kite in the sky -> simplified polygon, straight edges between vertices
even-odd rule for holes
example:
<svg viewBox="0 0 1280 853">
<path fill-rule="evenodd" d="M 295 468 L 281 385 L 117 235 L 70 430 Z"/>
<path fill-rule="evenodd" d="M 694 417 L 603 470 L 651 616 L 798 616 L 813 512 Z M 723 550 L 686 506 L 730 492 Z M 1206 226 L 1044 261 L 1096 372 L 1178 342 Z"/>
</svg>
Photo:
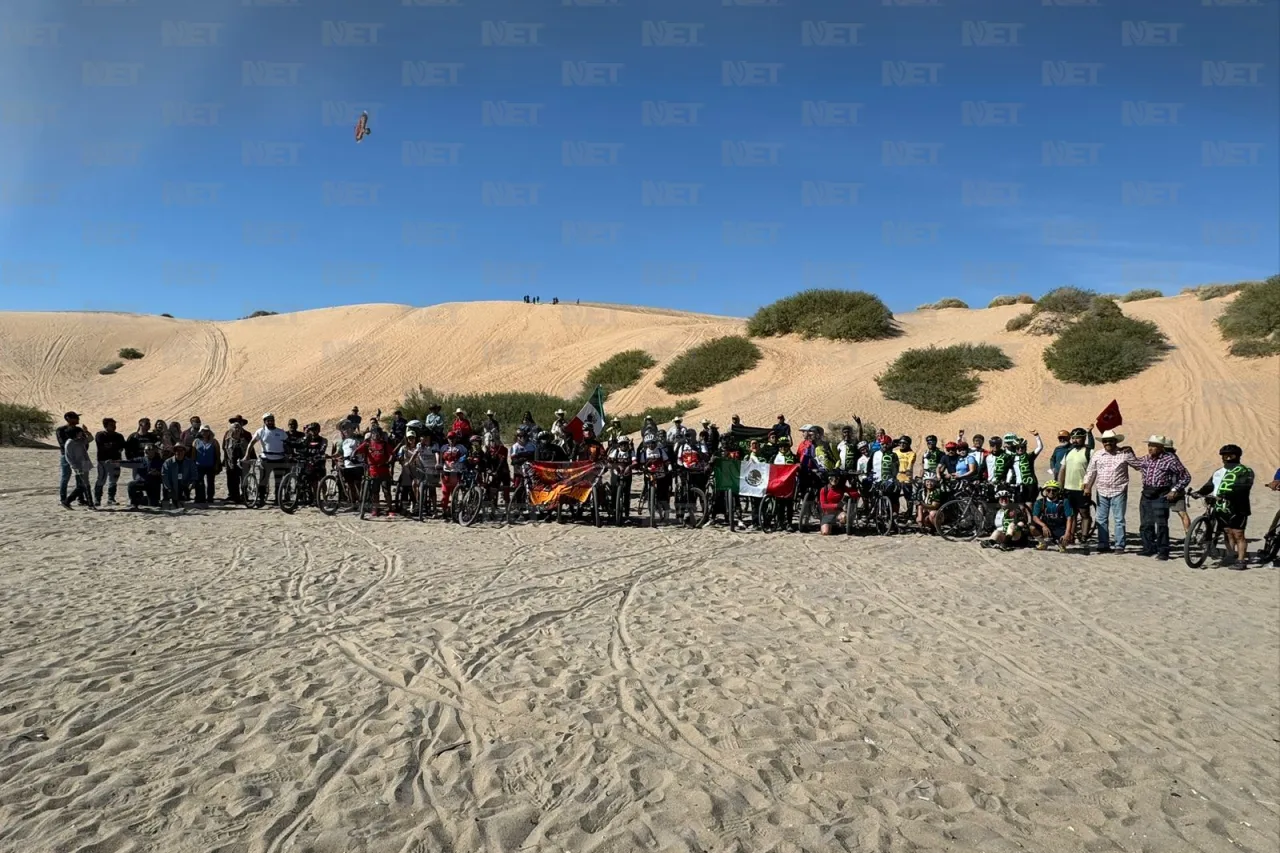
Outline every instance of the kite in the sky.
<svg viewBox="0 0 1280 853">
<path fill-rule="evenodd" d="M 368 125 L 368 115 L 367 111 L 361 114 L 356 124 L 355 131 L 355 140 L 359 143 L 372 132 Z"/>
</svg>

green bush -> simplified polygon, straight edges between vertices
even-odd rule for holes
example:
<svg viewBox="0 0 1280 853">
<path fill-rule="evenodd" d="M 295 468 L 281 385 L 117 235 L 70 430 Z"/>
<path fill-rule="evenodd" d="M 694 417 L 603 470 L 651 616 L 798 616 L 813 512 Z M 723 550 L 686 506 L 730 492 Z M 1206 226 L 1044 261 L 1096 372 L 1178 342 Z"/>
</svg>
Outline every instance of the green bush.
<svg viewBox="0 0 1280 853">
<path fill-rule="evenodd" d="M 1035 302 L 1034 313 L 1049 312 L 1063 314 L 1069 316 L 1077 316 L 1084 313 L 1090 309 L 1097 294 L 1092 291 L 1085 290 L 1073 287 L 1061 287 L 1048 292 Z"/>
<path fill-rule="evenodd" d="M 110 363 L 98 370 L 100 375 L 110 375 L 115 373 L 119 368 L 123 366 L 123 362 L 117 361 Z"/>
<path fill-rule="evenodd" d="M 692 348 L 678 356 L 667 365 L 656 385 L 672 394 L 682 394 L 693 393 L 713 386 L 742 374 L 754 367 L 762 357 L 762 353 L 756 345 L 745 337 L 737 336 L 727 336 L 707 341 Z"/>
<path fill-rule="evenodd" d="M 641 414 L 633 414 L 618 416 L 625 434 L 634 434 L 639 432 L 646 416 L 651 416 L 658 425 L 668 423 L 677 416 L 683 416 L 701 406 L 701 402 L 696 398 L 677 399 L 672 405 L 651 408 Z M 610 414 L 610 420 L 615 416 Z"/>
<path fill-rule="evenodd" d="M 1092 299 L 1088 313 L 1105 316 L 1122 316 L 1123 312 L 1118 303 L 1114 298 L 1105 296 L 1097 296 Z"/>
<path fill-rule="evenodd" d="M 1136 375 L 1160 359 L 1169 348 L 1167 338 L 1154 323 L 1104 311 L 1090 311 L 1068 326 L 1043 353 L 1045 364 L 1058 380 L 1083 385 L 1098 385 L 1119 381 Z"/>
<path fill-rule="evenodd" d="M 633 349 L 615 354 L 589 371 L 584 381 L 583 388 L 584 396 L 589 396 L 597 385 L 601 386 L 606 398 L 612 393 L 635 384 L 640 378 L 644 371 L 656 365 L 655 359 L 643 350 Z"/>
<path fill-rule="evenodd" d="M 1012 332 L 1024 329 L 1030 324 L 1034 316 L 1034 311 L 1028 311 L 1011 318 L 1006 324 L 1006 330 Z"/>
<path fill-rule="evenodd" d="M 24 440 L 37 440 L 47 438 L 55 429 L 55 420 L 53 415 L 35 407 L 14 403 L 0 402 L 0 444 L 14 444 Z"/>
<path fill-rule="evenodd" d="M 1259 282 L 1241 282 L 1230 284 L 1215 284 L 1187 287 L 1182 290 L 1182 294 L 1195 294 L 1200 301 L 1205 301 L 1222 297 L 1241 290 L 1250 285 Z"/>
<path fill-rule="evenodd" d="M 1247 358 L 1259 358 L 1280 355 L 1280 338 L 1274 337 L 1269 339 L 1263 338 L 1247 338 L 1232 342 L 1228 352 L 1233 356 Z"/>
<path fill-rule="evenodd" d="M 406 393 L 404 397 L 393 409 L 399 408 L 407 419 L 426 419 L 431 403 L 439 403 L 447 427 L 452 421 L 455 409 L 463 408 L 477 430 L 484 419 L 484 413 L 488 410 L 494 411 L 505 438 L 511 439 L 525 412 L 532 412 L 536 423 L 546 429 L 554 422 L 556 409 L 564 408 L 569 419 L 576 415 L 585 401 L 585 397 L 573 400 L 536 392 L 499 392 L 456 394 L 441 393 L 420 385 Z"/>
<path fill-rule="evenodd" d="M 965 309 L 970 308 L 968 304 L 961 300 L 956 298 L 945 298 L 935 303 L 920 305 L 917 310 L 936 310 L 954 308 L 960 308 Z"/>
<path fill-rule="evenodd" d="M 250 319 L 269 316 L 276 316 L 280 312 L 260 310 L 258 310 L 240 319 Z"/>
<path fill-rule="evenodd" d="M 167 313 L 163 313 L 159 316 L 166 318 L 172 319 L 174 318 L 172 314 Z"/>
<path fill-rule="evenodd" d="M 144 353 L 134 348 L 127 348 L 129 347 L 118 350 L 118 355 L 121 359 L 130 360 L 136 360 L 144 357 Z"/>
<path fill-rule="evenodd" d="M 903 352 L 876 381 L 886 399 L 904 402 L 918 409 L 941 413 L 951 412 L 976 401 L 981 381 L 976 372 L 987 370 L 1006 370 L 1014 364 L 999 348 L 991 345 L 964 344 L 942 348 L 910 349 Z"/>
<path fill-rule="evenodd" d="M 989 304 L 987 308 L 992 308 L 1008 306 L 1017 304 L 1018 300 L 1015 296 L 1004 295 L 995 297 Z"/>
<path fill-rule="evenodd" d="M 1245 287 L 1237 298 L 1225 308 L 1216 322 L 1223 339 L 1233 342 L 1231 354 L 1252 357 L 1268 354 L 1268 348 L 1276 346 L 1275 342 L 1280 339 L 1280 274 Z"/>
<path fill-rule="evenodd" d="M 1157 289 L 1145 288 L 1139 288 L 1131 291 L 1123 295 L 1119 300 L 1126 303 L 1148 300 L 1155 298 L 1160 298 L 1164 296 L 1163 292 Z"/>
<path fill-rule="evenodd" d="M 829 289 L 813 289 L 800 292 L 761 308 L 748 320 L 747 333 L 754 338 L 790 334 L 797 334 L 807 339 L 819 337 L 837 340 L 858 341 L 884 339 L 900 334 L 893 321 L 893 315 L 879 298 L 870 293 Z"/>
</svg>

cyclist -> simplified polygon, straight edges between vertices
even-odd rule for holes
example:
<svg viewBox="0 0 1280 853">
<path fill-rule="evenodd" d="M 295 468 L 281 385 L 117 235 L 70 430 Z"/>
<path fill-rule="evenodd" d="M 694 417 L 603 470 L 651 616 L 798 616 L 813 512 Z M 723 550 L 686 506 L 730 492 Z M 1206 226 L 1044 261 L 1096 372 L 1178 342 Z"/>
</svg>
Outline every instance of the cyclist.
<svg viewBox="0 0 1280 853">
<path fill-rule="evenodd" d="M 536 443 L 535 462 L 568 462 L 568 457 L 560 446 L 553 441 L 552 433 L 545 430 L 538 433 Z"/>
<path fill-rule="evenodd" d="M 950 441 L 944 444 L 945 455 L 941 459 L 939 467 L 939 472 L 945 479 L 955 479 L 956 470 L 959 459 L 959 443 Z"/>
<path fill-rule="evenodd" d="M 917 523 L 921 530 L 938 532 L 939 508 L 951 498 L 951 489 L 947 482 L 935 471 L 925 471 L 923 478 L 923 484 L 924 492 L 917 504 Z"/>
<path fill-rule="evenodd" d="M 839 468 L 846 473 L 856 470 L 857 448 L 858 444 L 853 435 L 853 430 L 851 426 L 846 425 L 841 428 L 841 439 L 836 446 Z"/>
<path fill-rule="evenodd" d="M 898 459 L 897 487 L 899 494 L 899 499 L 895 499 L 895 505 L 898 511 L 911 515 L 911 504 L 917 497 L 914 493 L 914 482 L 916 453 L 912 449 L 912 441 L 910 437 L 904 435 L 896 440 L 894 444 L 894 451 Z M 900 498 L 901 504 L 897 503 Z"/>
<path fill-rule="evenodd" d="M 606 444 L 611 447 L 618 443 L 624 435 L 622 424 L 619 418 L 613 417 L 610 421 L 602 436 Z"/>
<path fill-rule="evenodd" d="M 1062 462 L 1068 452 L 1073 449 L 1070 430 L 1063 429 L 1058 432 L 1057 438 L 1058 442 L 1051 455 L 1049 465 L 1051 478 L 1058 479 Z"/>
<path fill-rule="evenodd" d="M 264 500 L 269 479 L 274 475 L 272 493 L 278 493 L 280 481 L 290 466 L 289 455 L 288 434 L 283 430 L 277 428 L 274 414 L 269 412 L 262 416 L 263 426 L 253 434 L 246 451 L 245 456 L 252 459 L 255 447 L 262 447 L 258 501 Z"/>
<path fill-rule="evenodd" d="M 821 517 L 820 531 L 822 535 L 830 535 L 837 532 L 845 524 L 846 516 L 842 509 L 846 491 L 842 486 L 842 478 L 838 472 L 834 471 L 827 474 L 826 483 L 819 493 L 818 500 Z"/>
<path fill-rule="evenodd" d="M 434 455 L 416 430 L 408 429 L 406 424 L 405 440 L 396 448 L 395 457 L 400 464 L 400 473 L 398 479 L 398 485 L 401 493 L 408 491 L 416 493 L 420 484 L 425 485 L 428 481 L 428 472 L 435 469 Z M 404 509 L 402 504 L 399 508 L 402 513 Z"/>
<path fill-rule="evenodd" d="M 1242 569 L 1247 568 L 1247 540 L 1245 531 L 1251 510 L 1250 495 L 1254 480 L 1254 472 L 1241 463 L 1242 451 L 1238 445 L 1228 444 L 1220 448 L 1219 454 L 1223 465 L 1195 494 L 1204 497 L 1211 495 L 1216 499 L 1212 509 L 1223 522 L 1226 533 L 1228 551 L 1222 561 L 1223 568 Z"/>
<path fill-rule="evenodd" d="M 777 515 L 777 528 L 789 532 L 793 532 L 793 525 L 795 494 L 791 497 L 780 497 L 776 499 Z M 788 434 L 779 436 L 777 440 L 778 445 L 776 455 L 773 460 L 773 464 L 797 464 L 799 460 L 792 450 L 789 430 Z"/>
<path fill-rule="evenodd" d="M 357 501 L 360 494 L 364 471 L 363 464 L 356 451 L 362 443 L 357 436 L 358 426 L 348 420 L 342 422 L 339 426 L 341 438 L 330 457 L 333 459 L 342 458 L 341 476 L 348 495 L 353 504 Z"/>
<path fill-rule="evenodd" d="M 685 481 L 688 488 L 700 488 L 705 490 L 708 478 L 708 467 L 705 454 L 701 451 L 696 438 L 691 430 L 685 430 L 675 445 L 673 458 Z"/>
<path fill-rule="evenodd" d="M 572 445 L 572 439 L 569 433 L 566 418 L 566 412 L 563 408 L 555 410 L 555 417 L 550 429 L 551 437 L 553 441 L 563 449 L 568 450 Z"/>
<path fill-rule="evenodd" d="M 372 422 L 369 435 L 356 449 L 356 455 L 364 459 L 368 468 L 369 487 L 373 496 L 373 515 L 376 517 L 382 514 L 380 496 L 385 499 L 387 517 L 394 517 L 391 489 L 392 471 L 395 459 L 394 454 L 394 446 L 375 418 Z"/>
<path fill-rule="evenodd" d="M 629 517 L 631 512 L 630 499 L 632 484 L 632 465 L 634 461 L 631 438 L 622 435 L 608 448 L 606 458 L 612 469 L 613 488 L 620 491 L 625 498 L 622 502 L 622 510 L 624 518 Z"/>
<path fill-rule="evenodd" d="M 494 504 L 496 504 L 496 493 L 500 490 L 503 496 L 504 504 L 509 504 L 511 495 L 512 479 L 509 463 L 509 450 L 502 442 L 499 434 L 495 432 L 490 434 L 490 439 L 486 449 L 487 462 L 491 475 L 489 483 Z"/>
<path fill-rule="evenodd" d="M 305 433 L 299 429 L 299 422 L 295 419 L 289 419 L 287 423 L 287 455 L 291 460 L 296 459 L 299 448 L 305 437 Z"/>
<path fill-rule="evenodd" d="M 486 410 L 485 419 L 481 427 L 481 432 L 484 438 L 484 444 L 487 446 L 495 440 L 500 441 L 500 425 L 493 410 Z"/>
<path fill-rule="evenodd" d="M 460 441 L 468 442 L 470 437 L 474 432 L 472 425 L 464 410 L 456 407 L 455 412 L 454 420 L 451 427 L 451 431 L 457 434 Z"/>
<path fill-rule="evenodd" d="M 1068 543 L 1074 538 L 1075 514 L 1071 504 L 1063 499 L 1060 484 L 1057 480 L 1048 480 L 1043 488 L 1041 496 L 1034 502 L 1031 515 L 1035 526 L 1042 534 L 1037 546 L 1037 550 L 1046 550 L 1050 544 L 1054 544 L 1062 552 L 1066 552 Z"/>
<path fill-rule="evenodd" d="M 401 410 L 398 409 L 393 412 L 393 419 L 391 427 L 391 439 L 394 444 L 398 445 L 402 443 L 406 436 L 408 426 L 408 422 Z"/>
<path fill-rule="evenodd" d="M 1010 449 L 1005 447 L 1002 438 L 998 436 L 993 436 L 988 440 L 990 450 L 985 459 L 985 477 L 988 482 L 994 484 L 1001 484 L 1007 482 L 1013 457 Z"/>
<path fill-rule="evenodd" d="M 900 470 L 900 460 L 893 447 L 890 443 L 889 445 L 880 445 L 880 449 L 873 454 L 871 466 L 873 479 L 880 493 L 890 498 L 896 511 L 898 494 L 898 477 Z"/>
<path fill-rule="evenodd" d="M 945 453 L 937 447 L 938 439 L 936 435 L 927 435 L 925 439 L 925 449 L 922 459 L 922 474 L 940 474 Z"/>
<path fill-rule="evenodd" d="M 670 457 L 667 448 L 659 443 L 657 434 L 648 434 L 636 455 L 636 465 L 649 474 L 660 518 L 666 519 L 670 496 L 671 482 L 669 475 Z"/>
<path fill-rule="evenodd" d="M 438 445 L 444 440 L 445 428 L 444 419 L 440 412 L 441 406 L 439 403 L 434 403 L 429 406 L 429 410 L 424 420 L 424 424 L 432 439 L 433 444 Z"/>
<path fill-rule="evenodd" d="M 1016 445 L 1012 469 L 1015 498 L 1029 509 L 1037 499 L 1039 490 L 1035 468 L 1036 457 L 1044 448 L 1037 431 L 1032 431 L 1036 443 L 1034 450 L 1029 450 L 1026 439 L 1019 439 Z"/>
<path fill-rule="evenodd" d="M 442 491 L 441 506 L 443 517 L 447 520 L 451 519 L 450 510 L 450 500 L 462 477 L 468 470 L 468 448 L 462 444 L 458 433 L 451 430 L 446 437 L 447 445 L 441 449 L 442 475 Z"/>
<path fill-rule="evenodd" d="M 1026 510 L 1022 505 L 1018 503 L 1014 494 L 1009 488 L 1004 487 L 997 490 L 996 497 L 999 507 L 994 520 L 995 527 L 989 539 L 983 541 L 982 547 L 998 547 L 1002 550 L 1009 550 L 1029 544 L 1030 526 Z"/>
<path fill-rule="evenodd" d="M 1058 468 L 1058 474 L 1054 478 L 1062 483 L 1065 497 L 1071 504 L 1079 519 L 1077 530 L 1081 542 L 1086 541 L 1091 532 L 1092 520 L 1089 495 L 1083 488 L 1088 465 L 1095 445 L 1093 433 L 1094 424 L 1087 431 L 1081 427 L 1074 428 L 1069 435 L 1070 448 L 1064 455 Z"/>
<path fill-rule="evenodd" d="M 583 461 L 599 462 L 604 459 L 605 451 L 604 447 L 595 437 L 592 425 L 585 425 L 583 431 L 583 440 L 576 453 L 577 459 Z"/>
<path fill-rule="evenodd" d="M 297 448 L 297 458 L 306 463 L 305 475 L 312 489 L 314 495 L 318 489 L 319 483 L 325 474 L 325 461 L 328 450 L 328 441 L 321 434 L 321 426 L 317 421 L 308 424 L 304 432 L 304 436 Z"/>
</svg>

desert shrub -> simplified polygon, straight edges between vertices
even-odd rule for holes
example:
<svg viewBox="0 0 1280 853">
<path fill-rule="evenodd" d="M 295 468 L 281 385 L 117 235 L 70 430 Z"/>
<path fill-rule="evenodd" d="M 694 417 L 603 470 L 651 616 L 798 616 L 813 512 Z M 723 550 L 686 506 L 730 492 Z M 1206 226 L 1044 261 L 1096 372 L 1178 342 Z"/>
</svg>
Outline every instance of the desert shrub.
<svg viewBox="0 0 1280 853">
<path fill-rule="evenodd" d="M 1154 323 L 1107 312 L 1091 312 L 1068 325 L 1043 354 L 1045 364 L 1057 379 L 1074 384 L 1096 385 L 1119 381 L 1136 375 L 1160 359 L 1169 348 L 1167 338 Z"/>
<path fill-rule="evenodd" d="M 570 418 L 575 417 L 585 401 L 585 396 L 574 400 L 536 392 L 498 392 L 455 394 L 438 392 L 420 385 L 415 389 L 410 390 L 394 408 L 399 408 L 407 419 L 425 419 L 431 403 L 439 403 L 447 425 L 451 422 L 455 408 L 462 408 L 477 428 L 484 418 L 484 411 L 493 410 L 506 438 L 513 438 L 517 427 L 526 411 L 531 412 L 537 424 L 548 429 L 555 419 L 555 411 L 562 407 Z"/>
<path fill-rule="evenodd" d="M 945 298 L 935 303 L 920 305 L 917 310 L 936 310 L 952 308 L 961 308 L 965 309 L 970 308 L 968 304 L 961 300 L 956 298 Z"/>
<path fill-rule="evenodd" d="M 640 414 L 631 414 L 618 416 L 625 434 L 633 434 L 639 432 L 646 416 L 651 416 L 657 424 L 661 425 L 669 422 L 677 416 L 683 417 L 687 413 L 700 407 L 702 403 L 696 398 L 685 398 L 676 400 L 672 405 L 651 408 Z M 611 420 L 615 415 L 609 414 Z"/>
<path fill-rule="evenodd" d="M 174 318 L 172 314 L 167 313 L 163 313 L 159 316 L 166 318 L 172 319 Z"/>
<path fill-rule="evenodd" d="M 250 319 L 262 317 L 278 315 L 279 312 L 262 310 L 258 310 L 240 319 Z"/>
<path fill-rule="evenodd" d="M 1018 304 L 1018 297 L 1007 295 L 996 296 L 989 304 L 987 308 L 992 308 L 1008 306 Z"/>
<path fill-rule="evenodd" d="M 903 402 L 922 410 L 943 413 L 951 412 L 976 401 L 981 381 L 977 373 L 983 370 L 1006 370 L 1014 364 L 999 348 L 991 345 L 964 344 L 942 348 L 910 349 L 903 352 L 876 381 L 886 399 Z"/>
<path fill-rule="evenodd" d="M 592 393 L 597 385 L 601 386 L 606 397 L 613 392 L 631 386 L 639 380 L 643 372 L 656 364 L 655 359 L 643 350 L 635 349 L 617 353 L 590 370 L 584 381 L 583 390 L 584 396 Z"/>
<path fill-rule="evenodd" d="M 1201 302 L 1222 297 L 1241 290 L 1250 285 L 1258 282 L 1240 282 L 1229 284 L 1224 283 L 1204 285 L 1183 288 L 1182 294 L 1194 294 Z"/>
<path fill-rule="evenodd" d="M 1089 310 L 1096 295 L 1094 292 L 1073 287 L 1061 287 L 1048 292 L 1035 302 L 1035 313 L 1048 312 L 1062 314 L 1069 316 L 1077 316 Z"/>
<path fill-rule="evenodd" d="M 99 369 L 98 373 L 101 375 L 110 375 L 115 373 L 119 368 L 123 366 L 123 362 L 116 361 L 110 363 Z"/>
<path fill-rule="evenodd" d="M 1064 314 L 1053 312 L 1046 312 L 1033 315 L 1025 330 L 1027 334 L 1035 336 L 1050 336 L 1058 334 L 1072 323 L 1072 318 Z"/>
<path fill-rule="evenodd" d="M 1246 341 L 1258 341 L 1270 338 L 1273 342 L 1280 338 L 1280 274 L 1243 288 L 1237 298 L 1225 308 L 1216 322 L 1223 339 L 1244 345 L 1241 353 L 1236 353 L 1233 345 L 1233 354 L 1262 351 L 1259 344 L 1247 344 Z"/>
<path fill-rule="evenodd" d="M 692 348 L 678 356 L 667 365 L 656 385 L 672 394 L 682 394 L 693 393 L 713 386 L 742 374 L 754 367 L 762 357 L 762 353 L 756 345 L 745 337 L 737 336 L 727 336 L 707 341 Z"/>
<path fill-rule="evenodd" d="M 1034 305 L 1036 302 L 1035 298 L 1028 294 L 1025 293 L 1017 295 L 1016 300 L 1017 304 L 1021 304 Z"/>
<path fill-rule="evenodd" d="M 1006 324 L 1006 330 L 1012 332 L 1024 329 L 1030 324 L 1034 316 L 1034 311 L 1028 311 L 1011 318 Z"/>
<path fill-rule="evenodd" d="M 1097 296 L 1092 299 L 1088 313 L 1105 316 L 1121 316 L 1123 312 L 1115 298 L 1107 296 Z"/>
<path fill-rule="evenodd" d="M 845 426 L 849 426 L 853 431 L 855 438 L 858 436 L 858 424 L 851 422 L 828 422 L 826 425 L 827 436 L 830 440 L 838 442 L 840 439 L 841 431 Z M 861 439 L 870 441 L 877 433 L 878 425 L 872 422 L 864 421 L 862 424 Z"/>
<path fill-rule="evenodd" d="M 144 353 L 134 348 L 127 347 L 119 350 L 118 355 L 121 359 L 130 360 L 136 360 L 144 357 Z"/>
<path fill-rule="evenodd" d="M 821 337 L 836 340 L 859 341 L 889 338 L 899 333 L 893 322 L 893 314 L 879 298 L 866 292 L 829 289 L 811 289 L 787 297 L 759 309 L 748 321 L 747 334 L 755 338 L 796 333 L 805 338 Z"/>
<path fill-rule="evenodd" d="M 1147 288 L 1140 288 L 1128 292 L 1121 297 L 1120 301 L 1127 303 L 1146 300 L 1163 297 L 1163 292 L 1157 289 Z"/>
<path fill-rule="evenodd" d="M 1247 338 L 1232 342 L 1229 348 L 1229 353 L 1233 356 L 1245 358 L 1257 358 L 1280 355 L 1280 337 L 1268 338 Z"/>
<path fill-rule="evenodd" d="M 0 444 L 14 444 L 24 439 L 35 440 L 46 438 L 54 431 L 55 421 L 53 415 L 35 407 L 14 403 L 0 402 Z"/>
</svg>

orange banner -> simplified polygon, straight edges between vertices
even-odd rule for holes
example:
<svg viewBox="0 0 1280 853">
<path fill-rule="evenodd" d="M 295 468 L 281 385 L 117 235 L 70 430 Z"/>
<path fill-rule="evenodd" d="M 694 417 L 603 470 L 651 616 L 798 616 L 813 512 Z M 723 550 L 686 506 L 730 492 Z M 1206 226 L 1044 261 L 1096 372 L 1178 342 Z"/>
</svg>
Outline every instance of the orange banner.
<svg viewBox="0 0 1280 853">
<path fill-rule="evenodd" d="M 565 498 L 581 503 L 585 502 L 589 497 L 600 466 L 590 461 L 559 463 L 536 462 L 531 465 L 533 475 L 530 485 L 530 499 L 534 505 L 541 506 L 556 503 Z"/>
</svg>

